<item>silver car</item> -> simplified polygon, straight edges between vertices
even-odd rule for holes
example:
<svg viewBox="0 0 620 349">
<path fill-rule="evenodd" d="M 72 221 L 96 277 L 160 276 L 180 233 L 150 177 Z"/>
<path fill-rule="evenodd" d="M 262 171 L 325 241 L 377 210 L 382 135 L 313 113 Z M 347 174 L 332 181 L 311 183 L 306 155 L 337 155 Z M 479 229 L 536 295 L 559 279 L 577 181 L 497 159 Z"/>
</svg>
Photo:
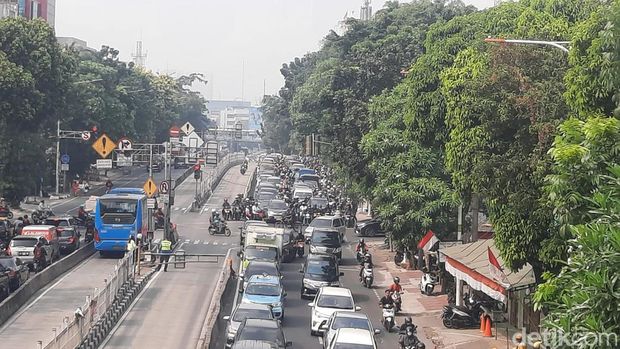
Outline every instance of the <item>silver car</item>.
<svg viewBox="0 0 620 349">
<path fill-rule="evenodd" d="M 15 236 L 11 241 L 9 247 L 11 255 L 18 257 L 26 264 L 33 265 L 34 261 L 34 250 L 37 243 L 41 241 L 46 252 L 46 257 L 48 266 L 53 261 L 52 259 L 55 255 L 54 248 L 45 238 L 37 236 Z"/>
<path fill-rule="evenodd" d="M 360 312 L 334 312 L 328 320 L 319 327 L 323 331 L 323 346 L 325 349 L 329 348 L 331 343 L 335 336 L 339 328 L 351 328 L 367 330 L 372 333 L 377 334 L 381 333 L 379 329 L 374 329 L 367 315 Z"/>
<path fill-rule="evenodd" d="M 240 325 L 246 318 L 265 319 L 274 319 L 271 307 L 265 304 L 240 303 L 230 316 L 224 316 L 223 319 L 228 322 L 226 331 L 227 337 L 226 347 L 231 348 Z"/>
</svg>

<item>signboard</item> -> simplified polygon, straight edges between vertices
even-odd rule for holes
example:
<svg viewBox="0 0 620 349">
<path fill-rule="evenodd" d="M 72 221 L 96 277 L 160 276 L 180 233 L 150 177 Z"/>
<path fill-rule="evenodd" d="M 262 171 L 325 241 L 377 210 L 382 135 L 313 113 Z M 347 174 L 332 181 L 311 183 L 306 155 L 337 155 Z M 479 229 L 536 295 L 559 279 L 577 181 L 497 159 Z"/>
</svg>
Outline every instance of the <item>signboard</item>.
<svg viewBox="0 0 620 349">
<path fill-rule="evenodd" d="M 154 182 L 152 178 L 150 178 L 144 183 L 143 188 L 146 194 L 149 198 L 153 197 L 154 195 L 157 191 L 157 186 L 155 182 Z"/>
<path fill-rule="evenodd" d="M 193 125 L 191 123 L 187 122 L 181 128 L 184 134 L 188 136 L 193 133 L 195 129 Z"/>
<path fill-rule="evenodd" d="M 116 144 L 105 134 L 104 134 L 98 138 L 93 144 L 92 146 L 95 151 L 103 158 L 107 158 L 116 147 Z"/>
<path fill-rule="evenodd" d="M 69 164 L 63 164 L 65 163 L 61 164 L 61 171 L 65 172 L 69 171 Z"/>
<path fill-rule="evenodd" d="M 154 198 L 148 198 L 147 201 L 147 208 L 150 209 L 155 209 L 156 203 L 156 199 Z"/>
<path fill-rule="evenodd" d="M 219 146 L 217 142 L 208 142 L 206 146 L 206 154 L 207 152 L 206 158 L 206 162 L 205 160 L 206 165 L 217 165 L 218 161 L 218 148 Z"/>
<path fill-rule="evenodd" d="M 91 138 L 91 133 L 89 131 L 85 131 L 81 133 L 81 136 L 82 140 L 87 141 Z"/>
<path fill-rule="evenodd" d="M 133 166 L 133 161 L 132 156 L 126 156 L 122 154 L 118 154 L 117 157 L 117 166 L 120 167 L 129 167 Z"/>
<path fill-rule="evenodd" d="M 176 126 L 172 126 L 169 131 L 169 134 L 171 138 L 179 138 L 180 134 L 181 131 L 179 127 Z"/>
<path fill-rule="evenodd" d="M 121 138 L 118 143 L 117 146 L 120 151 L 127 151 L 132 150 L 132 143 L 129 139 L 125 138 Z"/>
<path fill-rule="evenodd" d="M 97 169 L 112 169 L 113 167 L 112 159 L 97 159 L 97 161 L 96 165 Z"/>
<path fill-rule="evenodd" d="M 61 164 L 69 164 L 70 160 L 70 156 L 67 154 L 63 154 L 60 158 Z"/>
<path fill-rule="evenodd" d="M 170 186 L 168 181 L 162 181 L 159 186 L 159 192 L 162 194 L 167 194 L 169 190 Z"/>
</svg>

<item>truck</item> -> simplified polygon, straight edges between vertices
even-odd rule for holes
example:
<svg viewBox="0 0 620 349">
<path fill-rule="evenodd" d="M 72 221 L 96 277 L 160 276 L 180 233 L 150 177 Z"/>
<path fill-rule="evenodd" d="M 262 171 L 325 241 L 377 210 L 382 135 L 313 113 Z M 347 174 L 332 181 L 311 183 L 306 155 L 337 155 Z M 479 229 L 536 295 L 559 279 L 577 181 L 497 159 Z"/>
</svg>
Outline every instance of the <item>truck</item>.
<svg viewBox="0 0 620 349">
<path fill-rule="evenodd" d="M 295 256 L 295 252 L 293 244 L 294 236 L 292 231 L 284 228 L 278 228 L 267 226 L 249 225 L 247 229 L 245 237 L 244 250 L 240 253 L 245 265 L 251 260 L 260 260 L 282 262 L 290 262 Z"/>
</svg>

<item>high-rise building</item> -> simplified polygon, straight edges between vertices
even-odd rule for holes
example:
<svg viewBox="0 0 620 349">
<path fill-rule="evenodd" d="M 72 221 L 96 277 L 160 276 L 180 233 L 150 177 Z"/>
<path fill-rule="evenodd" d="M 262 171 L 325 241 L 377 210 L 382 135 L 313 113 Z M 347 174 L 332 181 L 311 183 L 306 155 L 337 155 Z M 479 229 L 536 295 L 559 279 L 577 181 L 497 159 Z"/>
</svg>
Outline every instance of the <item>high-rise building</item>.
<svg viewBox="0 0 620 349">
<path fill-rule="evenodd" d="M 19 14 L 19 5 L 18 0 L 0 0 L 0 19 L 10 17 L 17 17 Z"/>
<path fill-rule="evenodd" d="M 21 15 L 29 19 L 43 18 L 52 28 L 55 24 L 55 6 L 56 0 L 20 0 L 20 15 Z M 22 5 L 23 7 L 23 14 L 22 11 Z"/>
</svg>

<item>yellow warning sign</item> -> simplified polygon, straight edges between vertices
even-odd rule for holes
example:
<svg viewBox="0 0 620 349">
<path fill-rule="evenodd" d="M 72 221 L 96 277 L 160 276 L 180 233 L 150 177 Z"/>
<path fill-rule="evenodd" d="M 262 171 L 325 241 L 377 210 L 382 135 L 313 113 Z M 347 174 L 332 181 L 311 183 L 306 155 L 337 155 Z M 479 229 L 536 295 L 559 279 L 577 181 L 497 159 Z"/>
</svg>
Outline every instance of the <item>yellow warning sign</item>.
<svg viewBox="0 0 620 349">
<path fill-rule="evenodd" d="M 155 182 L 154 182 L 152 178 L 149 178 L 144 184 L 143 188 L 146 194 L 149 198 L 152 198 L 157 191 L 157 186 Z"/>
<path fill-rule="evenodd" d="M 94 142 L 92 146 L 95 151 L 103 158 L 107 158 L 117 146 L 117 144 L 105 134 L 103 134 Z"/>
</svg>

